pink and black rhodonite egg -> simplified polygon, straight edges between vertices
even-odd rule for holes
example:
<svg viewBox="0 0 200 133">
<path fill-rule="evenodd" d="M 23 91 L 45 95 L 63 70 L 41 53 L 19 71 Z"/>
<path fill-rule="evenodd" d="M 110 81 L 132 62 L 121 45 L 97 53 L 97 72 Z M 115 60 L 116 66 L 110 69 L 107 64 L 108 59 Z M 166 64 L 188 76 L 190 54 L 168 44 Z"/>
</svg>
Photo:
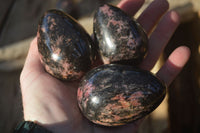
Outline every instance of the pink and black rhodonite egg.
<svg viewBox="0 0 200 133">
<path fill-rule="evenodd" d="M 129 122 L 137 120 L 145 116 L 151 112 L 161 103 L 165 96 L 166 88 L 164 84 L 156 77 L 151 73 L 147 71 L 134 68 L 130 66 L 118 65 L 108 64 L 110 65 L 103 65 L 91 71 L 84 76 L 80 84 L 77 95 L 78 99 L 78 103 L 80 108 L 83 113 L 88 119 L 94 123 L 106 126 L 116 126 L 123 125 Z"/>
<path fill-rule="evenodd" d="M 99 52 L 101 56 L 104 63 L 107 64 L 113 63 L 126 64 L 131 64 L 136 65 L 140 63 L 146 54 L 147 50 L 147 46 L 148 40 L 147 36 L 143 29 L 134 19 L 118 8 L 114 6 L 106 4 L 103 4 L 105 5 L 99 7 L 99 8 L 96 12 L 94 18 L 94 35 L 97 43 L 99 47 Z"/>
<path fill-rule="evenodd" d="M 86 72 L 90 69 L 94 58 L 93 48 L 94 44 L 90 36 L 86 32 L 81 25 L 80 25 L 70 16 L 58 10 L 48 10 L 44 15 L 39 22 L 37 38 L 38 40 L 38 50 L 40 54 L 41 60 L 47 72 L 57 78 L 67 80 L 74 80 L 78 79 Z"/>
</svg>

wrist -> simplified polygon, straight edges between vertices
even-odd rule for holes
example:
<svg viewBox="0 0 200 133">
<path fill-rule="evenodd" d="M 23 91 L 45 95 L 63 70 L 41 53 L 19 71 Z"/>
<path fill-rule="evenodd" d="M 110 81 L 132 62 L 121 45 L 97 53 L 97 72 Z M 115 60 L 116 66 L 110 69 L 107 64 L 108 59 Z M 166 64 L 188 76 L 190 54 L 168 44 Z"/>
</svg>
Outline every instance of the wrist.
<svg viewBox="0 0 200 133">
<path fill-rule="evenodd" d="M 53 133 L 49 130 L 48 130 L 40 125 L 34 122 L 28 121 L 24 121 L 22 122 L 15 128 L 14 133 Z"/>
</svg>

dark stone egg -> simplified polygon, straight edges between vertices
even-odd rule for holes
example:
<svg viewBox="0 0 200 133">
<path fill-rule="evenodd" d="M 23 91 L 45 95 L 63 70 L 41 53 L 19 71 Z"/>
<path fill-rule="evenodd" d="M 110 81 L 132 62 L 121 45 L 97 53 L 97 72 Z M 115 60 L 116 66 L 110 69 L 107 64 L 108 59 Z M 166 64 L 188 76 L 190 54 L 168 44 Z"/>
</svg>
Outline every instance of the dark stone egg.
<svg viewBox="0 0 200 133">
<path fill-rule="evenodd" d="M 41 61 L 43 64 L 47 72 L 57 78 L 65 80 L 75 80 L 79 79 L 82 75 L 90 69 L 92 64 L 95 57 L 95 53 L 93 51 L 94 46 L 93 41 L 87 32 L 83 28 L 80 24 L 70 16 L 58 10 L 48 10 L 41 19 L 39 23 L 37 36 L 38 42 L 38 49 L 40 56 Z"/>
<path fill-rule="evenodd" d="M 151 73 L 147 71 L 134 68 L 130 66 L 113 64 L 103 65 L 94 69 L 86 74 L 83 78 L 78 89 L 77 97 L 79 106 L 81 110 L 86 117 L 87 118 L 94 123 L 106 126 L 116 126 L 123 125 L 132 121 L 137 120 L 145 116 L 150 113 L 161 103 L 165 96 L 166 92 L 166 86 L 156 77 Z"/>
<path fill-rule="evenodd" d="M 94 18 L 94 34 L 95 40 L 98 45 L 100 54 L 104 63 L 106 64 L 115 63 L 123 64 L 136 65 L 140 63 L 146 54 L 147 50 L 147 48 L 148 38 L 142 27 L 135 20 L 120 9 L 114 6 L 106 4 L 103 4 L 105 5 L 99 7 L 99 8 L 96 12 Z"/>
</svg>

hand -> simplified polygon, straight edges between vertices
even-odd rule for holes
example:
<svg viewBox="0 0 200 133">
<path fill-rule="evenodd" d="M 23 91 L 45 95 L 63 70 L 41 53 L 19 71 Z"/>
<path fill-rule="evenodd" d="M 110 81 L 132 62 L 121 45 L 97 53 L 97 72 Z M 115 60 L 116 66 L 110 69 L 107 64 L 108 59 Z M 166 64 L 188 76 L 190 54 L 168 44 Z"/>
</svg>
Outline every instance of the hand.
<svg viewBox="0 0 200 133">
<path fill-rule="evenodd" d="M 41 63 L 40 62 L 37 47 L 37 41 L 38 40 L 34 39 L 31 44 L 27 58 L 20 78 L 22 94 L 24 114 L 24 119 L 37 122 L 41 125 L 54 132 L 61 133 L 67 132 L 70 133 L 109 133 L 111 132 L 120 133 L 124 132 L 129 133 L 135 133 L 138 129 L 139 124 L 141 120 L 123 126 L 111 128 L 104 127 L 93 124 L 83 117 L 77 105 L 76 93 L 78 85 L 78 81 L 74 82 L 64 82 L 57 79 L 53 77 L 46 73 Z M 174 32 L 179 23 L 179 18 L 176 12 L 172 11 L 166 12 L 169 6 L 166 0 L 155 0 L 140 16 L 137 21 L 143 26 L 147 33 L 149 37 L 149 49 L 147 57 L 145 58 L 140 67 L 143 69 L 150 70 L 152 69 L 169 40 Z M 190 54 L 190 50 L 186 46 L 181 46 L 173 51 L 173 52 L 165 63 L 157 73 L 156 75 L 168 85 L 171 83 L 183 67 L 189 58 Z M 118 5 L 121 9 L 128 13 L 128 14 L 133 15 L 137 12 L 142 5 L 144 1 L 142 0 L 122 0 Z M 154 27 L 157 25 L 155 29 Z"/>
</svg>

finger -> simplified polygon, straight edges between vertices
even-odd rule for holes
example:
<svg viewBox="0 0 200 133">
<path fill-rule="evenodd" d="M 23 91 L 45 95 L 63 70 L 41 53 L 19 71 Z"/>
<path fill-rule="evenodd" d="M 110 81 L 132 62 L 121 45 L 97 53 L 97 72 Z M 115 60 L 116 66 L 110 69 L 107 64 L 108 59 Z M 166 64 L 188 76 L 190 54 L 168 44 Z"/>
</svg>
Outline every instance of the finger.
<svg viewBox="0 0 200 133">
<path fill-rule="evenodd" d="M 189 48 L 185 46 L 181 46 L 174 50 L 167 60 L 165 64 L 162 67 L 157 73 L 157 76 L 166 83 L 167 86 L 171 85 L 170 84 L 175 78 L 179 73 L 184 66 L 188 60 L 190 56 L 190 50 Z"/>
<path fill-rule="evenodd" d="M 33 38 L 35 39 L 31 42 L 29 50 L 24 66 L 23 70 L 21 74 L 21 77 L 19 78 L 23 79 L 28 75 L 31 73 L 35 73 L 33 74 L 44 72 L 44 70 L 40 61 L 39 56 L 37 45 L 37 38 Z"/>
<path fill-rule="evenodd" d="M 117 6 L 120 8 L 124 11 L 131 16 L 135 15 L 136 12 L 140 9 L 144 2 L 144 0 L 122 0 Z"/>
<path fill-rule="evenodd" d="M 44 71 L 44 70 L 40 61 L 39 56 L 37 44 L 37 38 L 33 38 L 35 39 L 31 42 L 28 54 L 24 67 L 24 69 L 29 69 L 31 68 L 36 70 L 37 71 Z"/>
<path fill-rule="evenodd" d="M 162 19 L 157 26 L 158 27 L 154 30 L 149 39 L 148 53 L 146 57 L 141 64 L 141 68 L 145 69 L 146 70 L 151 70 L 155 64 L 164 48 L 173 34 L 175 30 L 179 24 L 179 18 L 178 14 L 174 11 L 170 11 L 172 12 L 168 12 Z"/>
<path fill-rule="evenodd" d="M 169 3 L 165 0 L 156 0 L 152 2 L 143 12 L 139 17 L 138 20 L 139 24 L 140 23 L 147 33 L 151 33 L 152 30 L 159 20 L 168 9 L 169 7 Z"/>
</svg>

